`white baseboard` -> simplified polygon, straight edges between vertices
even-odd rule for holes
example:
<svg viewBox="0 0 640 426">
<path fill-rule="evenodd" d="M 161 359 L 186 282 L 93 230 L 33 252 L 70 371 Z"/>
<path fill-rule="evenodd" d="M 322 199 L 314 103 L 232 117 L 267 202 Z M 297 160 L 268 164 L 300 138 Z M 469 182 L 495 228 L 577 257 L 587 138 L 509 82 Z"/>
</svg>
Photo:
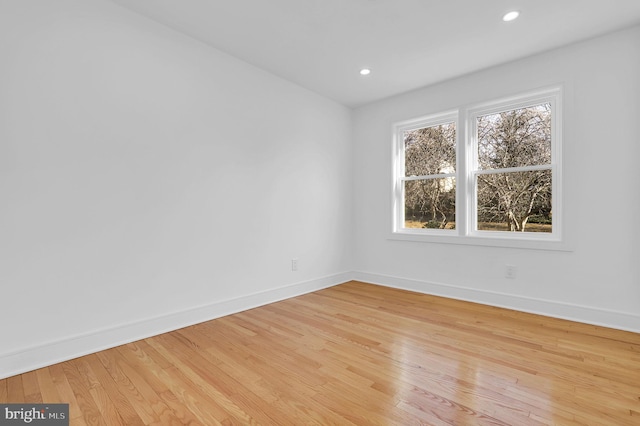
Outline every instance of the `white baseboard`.
<svg viewBox="0 0 640 426">
<path fill-rule="evenodd" d="M 363 272 L 353 272 L 352 279 L 364 282 L 422 293 L 494 306 L 556 318 L 633 332 L 640 333 L 640 315 L 541 299 L 531 298 L 503 293 L 487 291 L 439 283 L 436 283 Z"/>
<path fill-rule="evenodd" d="M 318 290 L 346 282 L 352 279 L 350 271 L 312 280 L 218 302 L 182 311 L 143 320 L 120 326 L 98 330 L 66 338 L 62 340 L 41 344 L 4 354 L 0 354 L 0 379 L 23 373 L 96 352 L 217 318 Z"/>
<path fill-rule="evenodd" d="M 363 272 L 346 272 L 210 304 L 183 311 L 135 322 L 120 326 L 98 330 L 0 355 L 0 379 L 8 377 L 160 334 L 267 304 L 330 287 L 352 280 L 472 302 L 617 329 L 640 333 L 640 315 L 595 308 L 463 287 Z"/>
</svg>

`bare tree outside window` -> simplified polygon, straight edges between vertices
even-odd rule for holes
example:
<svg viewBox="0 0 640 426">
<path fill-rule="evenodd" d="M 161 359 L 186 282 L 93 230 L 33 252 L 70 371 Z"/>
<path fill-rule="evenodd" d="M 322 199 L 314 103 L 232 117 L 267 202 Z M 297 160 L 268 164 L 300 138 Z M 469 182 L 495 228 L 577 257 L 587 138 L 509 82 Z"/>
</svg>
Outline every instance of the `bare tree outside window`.
<svg viewBox="0 0 640 426">
<path fill-rule="evenodd" d="M 560 85 L 470 105 L 462 105 L 454 110 L 443 111 L 393 124 L 393 149 L 392 238 L 409 241 L 562 250 L 566 249 L 562 187 L 563 90 Z"/>
<path fill-rule="evenodd" d="M 476 121 L 477 125 L 478 170 L 477 175 L 477 230 L 535 232 L 552 232 L 551 115 L 551 105 L 546 103 L 478 117 Z"/>
<path fill-rule="evenodd" d="M 455 200 L 456 186 L 455 182 L 456 162 L 456 128 L 455 123 L 446 123 L 404 132 L 405 176 L 412 179 L 404 181 L 405 227 L 412 227 L 446 229 L 453 229 L 455 225 Z"/>
</svg>

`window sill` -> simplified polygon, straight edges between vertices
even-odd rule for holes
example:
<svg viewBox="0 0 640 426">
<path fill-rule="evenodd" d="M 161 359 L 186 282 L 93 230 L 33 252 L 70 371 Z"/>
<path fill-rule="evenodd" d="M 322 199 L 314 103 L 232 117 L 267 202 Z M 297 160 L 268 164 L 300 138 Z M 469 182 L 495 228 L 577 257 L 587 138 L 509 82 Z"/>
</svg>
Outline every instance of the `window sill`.
<svg viewBox="0 0 640 426">
<path fill-rule="evenodd" d="M 455 231 L 443 231 L 437 233 L 426 231 L 424 233 L 414 231 L 408 232 L 396 231 L 389 234 L 388 239 L 392 240 L 422 243 L 448 244 L 477 246 L 537 250 L 560 251 L 565 251 L 569 252 L 574 250 L 566 242 L 558 239 L 543 238 L 539 238 L 529 236 L 507 237 L 494 233 L 487 233 L 487 235 L 481 235 L 463 236 L 457 235 Z"/>
</svg>

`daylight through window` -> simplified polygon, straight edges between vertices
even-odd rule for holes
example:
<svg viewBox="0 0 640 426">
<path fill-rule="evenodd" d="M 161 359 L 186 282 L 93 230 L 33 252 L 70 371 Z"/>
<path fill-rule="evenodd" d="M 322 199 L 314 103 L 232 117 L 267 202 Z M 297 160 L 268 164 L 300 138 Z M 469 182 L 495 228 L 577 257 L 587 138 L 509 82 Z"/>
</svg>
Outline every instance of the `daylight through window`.
<svg viewBox="0 0 640 426">
<path fill-rule="evenodd" d="M 475 123 L 477 146 L 477 168 L 474 172 L 476 189 L 477 205 L 476 225 L 478 230 L 536 232 L 552 232 L 551 116 L 551 107 L 550 102 L 538 105 L 530 106 L 477 117 Z"/>
<path fill-rule="evenodd" d="M 394 158 L 394 234 L 412 235 L 487 238 L 560 240 L 560 211 L 561 203 L 560 184 L 561 124 L 560 89 L 553 89 L 489 103 L 396 124 L 394 128 L 395 139 Z"/>
<path fill-rule="evenodd" d="M 455 180 L 456 160 L 456 127 L 455 122 L 450 122 L 403 132 L 405 170 L 404 191 L 405 226 L 409 228 L 422 227 L 440 229 L 451 229 L 455 227 Z"/>
</svg>

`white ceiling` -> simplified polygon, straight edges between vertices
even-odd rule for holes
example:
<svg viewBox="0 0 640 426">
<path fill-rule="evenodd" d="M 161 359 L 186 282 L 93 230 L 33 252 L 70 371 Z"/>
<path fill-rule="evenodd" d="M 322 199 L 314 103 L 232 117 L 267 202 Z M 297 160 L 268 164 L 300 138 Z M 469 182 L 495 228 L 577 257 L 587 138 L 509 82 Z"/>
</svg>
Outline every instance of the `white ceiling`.
<svg viewBox="0 0 640 426">
<path fill-rule="evenodd" d="M 111 0 L 119 4 L 254 65 L 348 106 L 353 107 L 573 42 L 640 23 L 640 0 Z M 504 13 L 515 8 L 522 13 L 516 21 L 505 23 L 501 18 Z M 362 67 L 371 68 L 372 73 L 364 78 L 358 74 Z"/>
</svg>

